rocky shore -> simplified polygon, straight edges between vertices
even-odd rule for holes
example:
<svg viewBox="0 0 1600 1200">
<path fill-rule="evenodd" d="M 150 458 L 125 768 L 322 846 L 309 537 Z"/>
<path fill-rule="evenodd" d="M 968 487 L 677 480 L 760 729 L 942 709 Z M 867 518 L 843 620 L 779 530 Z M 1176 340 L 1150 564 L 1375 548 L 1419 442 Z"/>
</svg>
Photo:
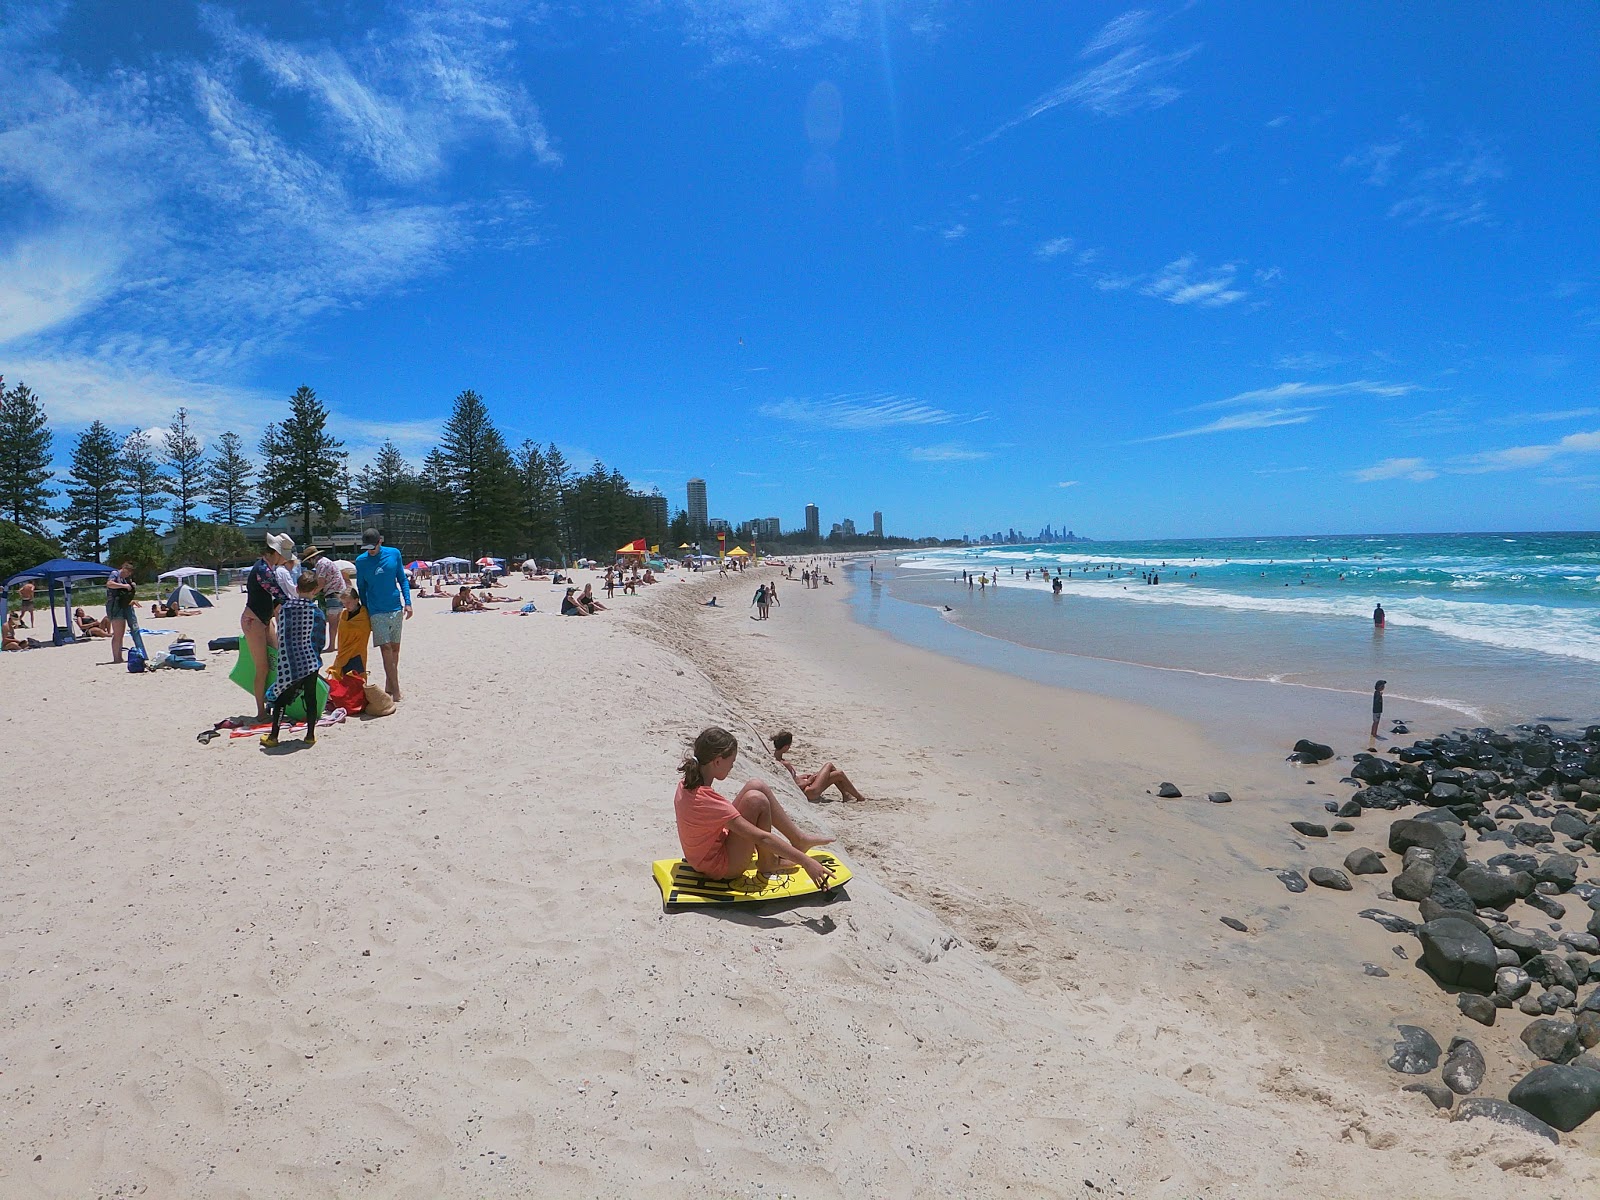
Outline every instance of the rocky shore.
<svg viewBox="0 0 1600 1200">
<path fill-rule="evenodd" d="M 1404 1086 L 1458 1119 L 1484 1118 L 1511 1124 L 1556 1142 L 1600 1111 L 1600 903 L 1600 725 L 1567 733 L 1536 723 L 1503 731 L 1481 728 L 1390 747 L 1386 754 L 1357 753 L 1343 782 L 1356 788 L 1345 802 L 1327 801 L 1333 832 L 1354 833 L 1382 814 L 1392 814 L 1380 848 L 1365 844 L 1307 872 L 1311 885 L 1348 893 L 1357 886 L 1351 877 L 1383 876 L 1374 905 L 1358 914 L 1416 942 L 1394 946 L 1395 957 L 1427 973 L 1441 990 L 1441 1024 L 1461 1016 L 1485 1028 L 1472 1038 L 1453 1036 L 1445 1049 L 1427 1028 L 1401 1024 L 1389 1067 L 1416 1080 Z M 1514 1079 L 1505 1098 L 1476 1094 L 1485 1082 L 1487 1063 L 1481 1041 L 1510 1065 Z M 1302 740 L 1290 760 L 1311 766 L 1335 757 L 1329 746 Z M 1317 821 L 1295 820 L 1291 828 L 1308 839 L 1328 839 L 1330 829 Z M 1307 893 L 1307 880 L 1295 870 L 1278 873 L 1290 892 Z M 1456 1014 L 1443 1011 L 1446 997 L 1453 997 Z M 1387 973 L 1374 963 L 1367 973 Z"/>
</svg>

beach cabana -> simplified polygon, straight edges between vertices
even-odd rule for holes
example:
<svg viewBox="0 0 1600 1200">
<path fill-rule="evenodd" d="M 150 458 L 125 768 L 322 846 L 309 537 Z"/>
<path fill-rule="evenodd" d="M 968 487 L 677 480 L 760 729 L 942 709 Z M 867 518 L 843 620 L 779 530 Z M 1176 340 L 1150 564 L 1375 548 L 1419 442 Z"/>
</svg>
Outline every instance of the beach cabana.
<svg viewBox="0 0 1600 1200">
<path fill-rule="evenodd" d="M 25 582 L 43 583 L 47 585 L 51 608 L 53 643 L 58 645 L 79 640 L 72 622 L 71 586 L 75 582 L 106 580 L 114 572 L 113 568 L 100 563 L 63 559 L 52 559 L 11 576 L 0 585 L 0 622 L 4 622 L 7 606 L 6 599 L 10 589 Z M 64 590 L 65 626 L 58 622 L 56 616 L 56 595 L 58 586 Z"/>
<path fill-rule="evenodd" d="M 186 583 L 179 583 L 164 597 L 162 602 L 168 606 L 176 602 L 179 608 L 206 608 L 214 606 L 212 601 L 202 593 Z"/>
<path fill-rule="evenodd" d="M 734 550 L 728 551 L 728 557 L 733 557 L 744 558 L 749 557 L 749 553 L 739 546 L 735 546 Z"/>
<path fill-rule="evenodd" d="M 620 548 L 616 552 L 618 556 L 627 556 L 636 557 L 642 560 L 648 553 L 648 546 L 645 539 L 640 538 Z"/>
<path fill-rule="evenodd" d="M 158 577 L 158 582 L 171 580 L 176 585 L 186 585 L 197 591 L 200 585 L 197 581 L 210 576 L 212 595 L 218 594 L 218 573 L 214 570 L 202 567 L 186 566 L 161 573 Z"/>
</svg>

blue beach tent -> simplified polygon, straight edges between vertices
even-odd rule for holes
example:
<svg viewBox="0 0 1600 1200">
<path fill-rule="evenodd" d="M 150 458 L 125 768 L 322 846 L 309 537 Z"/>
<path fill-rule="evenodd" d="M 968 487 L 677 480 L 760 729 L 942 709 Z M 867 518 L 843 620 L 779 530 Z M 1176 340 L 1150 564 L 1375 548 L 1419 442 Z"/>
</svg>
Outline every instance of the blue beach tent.
<svg viewBox="0 0 1600 1200">
<path fill-rule="evenodd" d="M 47 584 L 49 590 L 54 644 L 59 645 L 80 640 L 73 625 L 71 588 L 73 583 L 89 580 L 104 582 L 115 570 L 105 564 L 65 559 L 53 559 L 17 573 L 0 584 L 0 624 L 6 618 L 7 596 L 11 588 L 28 581 Z M 56 598 L 58 586 L 64 590 L 65 626 L 58 622 L 56 615 Z"/>
</svg>

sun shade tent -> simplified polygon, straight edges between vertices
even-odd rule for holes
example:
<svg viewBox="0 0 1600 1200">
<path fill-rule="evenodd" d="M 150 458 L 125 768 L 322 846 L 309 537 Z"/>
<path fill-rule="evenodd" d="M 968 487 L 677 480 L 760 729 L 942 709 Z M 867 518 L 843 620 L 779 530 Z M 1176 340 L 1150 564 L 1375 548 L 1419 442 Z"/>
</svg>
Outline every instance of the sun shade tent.
<svg viewBox="0 0 1600 1200">
<path fill-rule="evenodd" d="M 471 565 L 470 561 L 463 558 L 452 556 L 446 556 L 432 561 L 433 565 L 443 567 L 450 567 Z"/>
<path fill-rule="evenodd" d="M 729 557 L 749 557 L 749 553 L 742 548 L 735 545 L 735 548 L 727 553 Z"/>
<path fill-rule="evenodd" d="M 189 566 L 178 568 L 162 573 L 158 576 L 158 581 L 171 580 L 177 583 L 189 585 L 192 589 L 197 587 L 195 581 L 203 576 L 209 576 L 211 580 L 211 591 L 214 596 L 218 590 L 218 573 L 214 570 L 206 568 Z"/>
<path fill-rule="evenodd" d="M 115 570 L 105 564 L 65 559 L 52 559 L 11 576 L 0 585 L 0 622 L 4 622 L 7 605 L 6 600 L 11 588 L 29 581 L 47 584 L 50 601 L 54 644 L 58 645 L 79 640 L 72 622 L 71 586 L 74 582 L 95 581 L 104 582 Z M 58 586 L 64 590 L 65 628 L 56 618 L 56 594 Z"/>
<path fill-rule="evenodd" d="M 618 549 L 616 553 L 621 556 L 637 556 L 642 558 L 648 554 L 648 547 L 645 539 L 640 538 Z"/>
<path fill-rule="evenodd" d="M 211 600 L 188 584 L 184 583 L 175 587 L 163 600 L 163 604 L 170 605 L 176 601 L 180 608 L 205 608 L 214 606 Z"/>
</svg>

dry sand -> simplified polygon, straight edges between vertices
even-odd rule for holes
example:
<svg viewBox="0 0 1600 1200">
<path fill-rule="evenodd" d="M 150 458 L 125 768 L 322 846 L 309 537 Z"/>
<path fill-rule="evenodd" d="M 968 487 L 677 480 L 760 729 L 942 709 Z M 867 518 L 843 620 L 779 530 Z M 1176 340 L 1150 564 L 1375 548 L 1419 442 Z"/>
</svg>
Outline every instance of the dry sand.
<svg viewBox="0 0 1600 1200">
<path fill-rule="evenodd" d="M 1155 712 L 955 665 L 852 625 L 840 589 L 784 585 L 772 622 L 747 621 L 748 579 L 664 583 L 594 619 L 447 614 L 448 601 L 422 601 L 404 639 L 406 700 L 395 715 L 328 730 L 314 749 L 264 754 L 252 738 L 196 744 L 195 732 L 250 705 L 216 654 L 208 671 L 128 676 L 102 642 L 0 659 L 0 732 L 6 761 L 0 832 L 0 1196 L 602 1197 L 677 1184 L 700 1196 L 1499 1196 L 1591 1194 L 1593 1134 L 1557 1148 L 1497 1125 L 1445 1122 L 1382 1065 L 1391 1020 L 1418 1020 L 1443 1040 L 1465 1021 L 1389 947 L 1416 945 L 1352 918 L 1377 889 L 1289 896 L 1265 868 L 1333 863 L 1358 841 L 1299 849 L 1286 835 L 1286 817 L 1320 811 L 1321 794 L 1277 763 L 1225 756 L 1194 727 Z M 670 801 L 674 768 L 689 737 L 709 723 L 727 724 L 745 745 L 736 773 L 772 780 L 803 824 L 835 833 L 858 875 L 845 899 L 786 911 L 663 914 L 647 865 L 676 851 Z M 758 740 L 782 724 L 795 729 L 799 764 L 837 759 L 874 800 L 866 805 L 806 805 Z M 201 639 L 236 631 L 240 597 L 224 595 L 219 611 L 173 623 Z M 1226 787 L 1236 804 L 1156 800 L 1145 792 L 1165 778 L 1192 794 Z M 511 587 L 554 611 L 560 590 L 516 580 Z M 1514 1064 L 1491 1052 L 1492 1094 Z M 1362 975 L 1361 959 L 1385 964 L 1387 980 Z"/>
</svg>

